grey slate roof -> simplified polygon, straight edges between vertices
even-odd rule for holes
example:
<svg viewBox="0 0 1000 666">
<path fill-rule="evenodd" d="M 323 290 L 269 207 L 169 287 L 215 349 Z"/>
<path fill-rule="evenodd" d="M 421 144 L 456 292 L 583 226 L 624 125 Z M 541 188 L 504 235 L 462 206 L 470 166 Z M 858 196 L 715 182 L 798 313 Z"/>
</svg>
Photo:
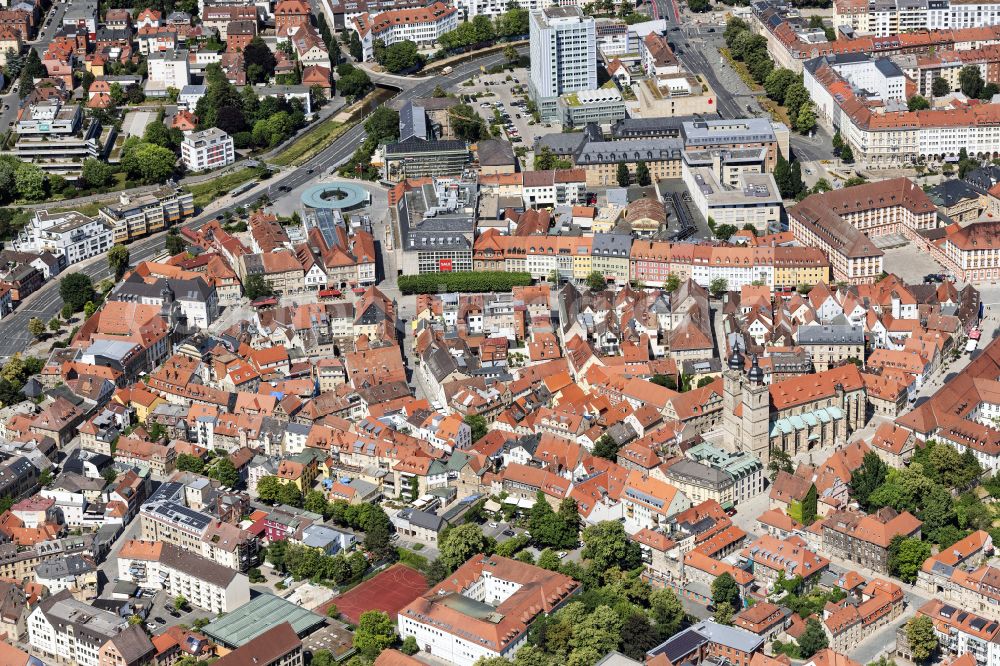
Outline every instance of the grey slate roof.
<svg viewBox="0 0 1000 666">
<path fill-rule="evenodd" d="M 425 529 L 431 530 L 438 533 L 444 526 L 444 520 L 440 517 L 434 514 L 419 510 L 414 509 L 409 512 L 407 518 L 412 525 Z"/>
<path fill-rule="evenodd" d="M 797 329 L 798 344 L 864 344 L 864 332 L 862 326 L 844 325 L 803 325 Z"/>
<path fill-rule="evenodd" d="M 481 166 L 511 166 L 517 163 L 512 144 L 510 142 L 496 139 L 481 140 L 477 144 L 477 151 Z"/>
</svg>

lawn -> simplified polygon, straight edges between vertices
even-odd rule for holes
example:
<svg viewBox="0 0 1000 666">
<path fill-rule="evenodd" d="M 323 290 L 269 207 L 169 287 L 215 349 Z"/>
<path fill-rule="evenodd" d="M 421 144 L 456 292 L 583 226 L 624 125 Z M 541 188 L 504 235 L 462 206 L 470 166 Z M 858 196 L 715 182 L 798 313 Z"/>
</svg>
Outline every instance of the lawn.
<svg viewBox="0 0 1000 666">
<path fill-rule="evenodd" d="M 202 210 L 211 202 L 220 196 L 224 195 L 236 187 L 260 176 L 264 173 L 264 167 L 258 167 L 239 170 L 211 180 L 192 185 L 188 185 L 183 188 L 192 193 L 196 210 Z"/>
<path fill-rule="evenodd" d="M 345 124 L 334 120 L 335 116 L 331 117 L 306 130 L 305 134 L 296 140 L 268 162 L 281 166 L 298 166 L 311 159 L 340 135 L 353 125 L 349 123 Z"/>
<path fill-rule="evenodd" d="M 74 206 L 56 209 L 47 211 L 51 214 L 56 214 L 74 211 L 78 212 L 83 215 L 90 217 L 97 217 L 99 213 L 100 208 L 108 203 L 108 199 L 107 201 L 91 202 Z"/>
</svg>

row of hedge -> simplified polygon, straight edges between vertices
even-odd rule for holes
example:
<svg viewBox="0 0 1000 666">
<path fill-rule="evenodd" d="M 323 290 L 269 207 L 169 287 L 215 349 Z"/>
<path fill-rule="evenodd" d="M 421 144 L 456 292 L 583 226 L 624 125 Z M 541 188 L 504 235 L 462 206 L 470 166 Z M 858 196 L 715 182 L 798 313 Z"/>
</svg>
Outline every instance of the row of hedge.
<svg viewBox="0 0 1000 666">
<path fill-rule="evenodd" d="M 477 271 L 479 272 L 441 272 L 398 277 L 399 290 L 405 295 L 460 291 L 461 292 L 478 292 L 507 291 L 516 286 L 528 286 L 532 284 L 531 274 L 524 272 Z"/>
</svg>

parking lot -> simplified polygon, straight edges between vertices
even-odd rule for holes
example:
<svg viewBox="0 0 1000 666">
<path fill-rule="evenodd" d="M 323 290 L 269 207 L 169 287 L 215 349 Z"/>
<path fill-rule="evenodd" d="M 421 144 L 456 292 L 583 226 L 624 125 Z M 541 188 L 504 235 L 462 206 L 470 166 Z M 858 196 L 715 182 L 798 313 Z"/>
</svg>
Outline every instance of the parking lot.
<svg viewBox="0 0 1000 666">
<path fill-rule="evenodd" d="M 915 284 L 922 284 L 925 275 L 945 272 L 943 268 L 929 255 L 923 252 L 914 243 L 909 243 L 903 247 L 884 249 L 883 267 L 885 271 L 896 275 L 908 283 Z"/>
<path fill-rule="evenodd" d="M 533 160 L 532 148 L 536 137 L 562 130 L 559 124 L 535 123 L 531 115 L 527 110 L 528 70 L 521 68 L 497 74 L 480 74 L 471 79 L 472 85 L 461 84 L 456 90 L 466 97 L 469 103 L 489 125 L 500 124 L 503 129 L 503 138 L 510 140 L 516 149 L 523 148 L 527 150 L 526 160 Z"/>
</svg>

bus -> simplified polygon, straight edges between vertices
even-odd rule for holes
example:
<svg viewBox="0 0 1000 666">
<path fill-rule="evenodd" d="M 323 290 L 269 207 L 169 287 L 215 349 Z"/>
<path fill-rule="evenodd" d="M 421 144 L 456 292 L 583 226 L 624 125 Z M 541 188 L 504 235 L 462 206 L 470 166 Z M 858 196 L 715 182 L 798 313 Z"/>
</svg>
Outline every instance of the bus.
<svg viewBox="0 0 1000 666">
<path fill-rule="evenodd" d="M 239 186 L 235 188 L 230 192 L 230 196 L 234 197 L 242 194 L 248 191 L 258 184 L 256 180 L 254 180 Z"/>
</svg>

